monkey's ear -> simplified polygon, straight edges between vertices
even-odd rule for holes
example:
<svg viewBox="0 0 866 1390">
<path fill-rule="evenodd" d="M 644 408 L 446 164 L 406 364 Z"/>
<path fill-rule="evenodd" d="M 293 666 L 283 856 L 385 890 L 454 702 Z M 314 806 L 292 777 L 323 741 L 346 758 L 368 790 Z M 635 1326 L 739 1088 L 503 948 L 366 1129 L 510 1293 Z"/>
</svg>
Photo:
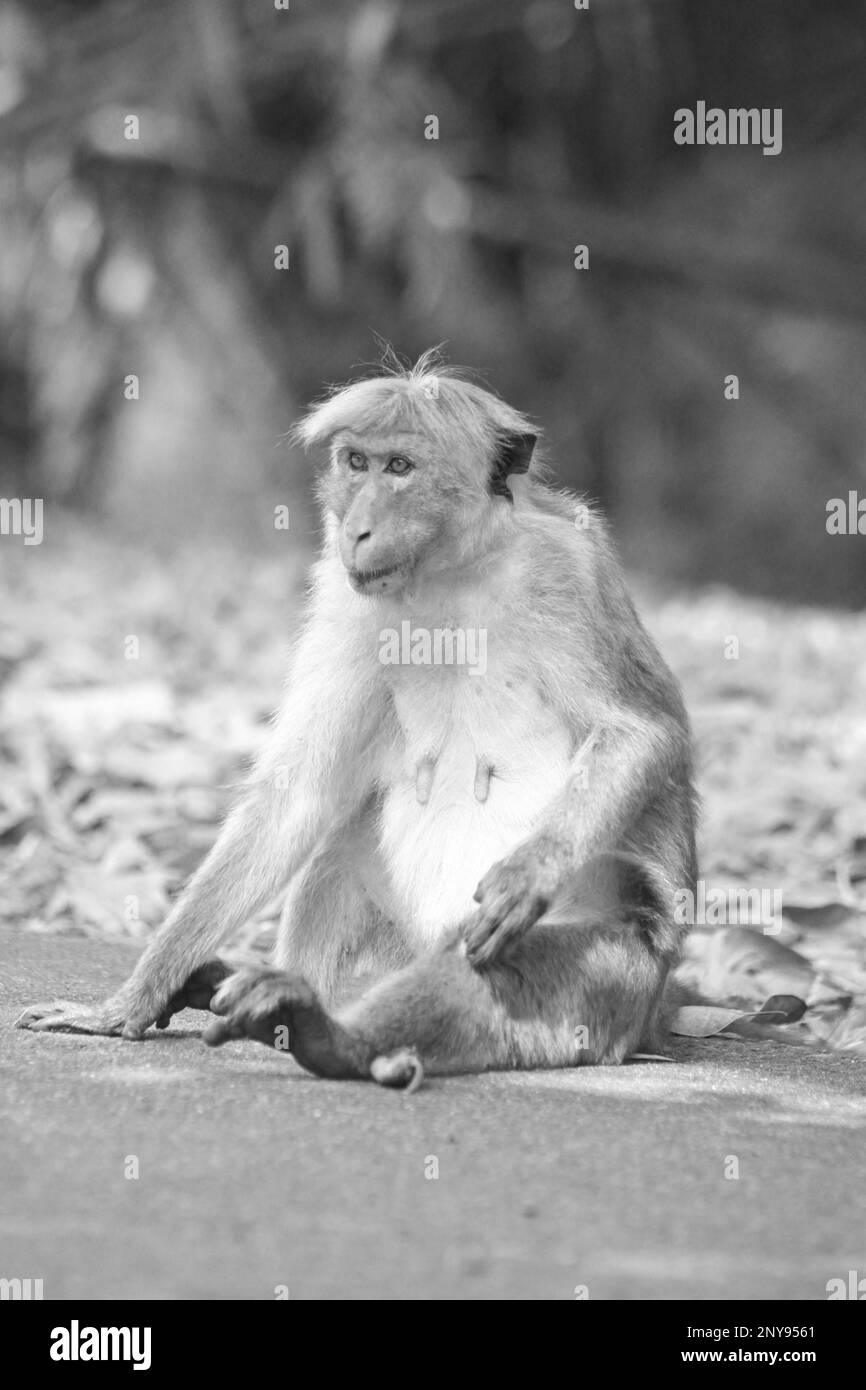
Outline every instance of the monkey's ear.
<svg viewBox="0 0 866 1390">
<path fill-rule="evenodd" d="M 490 490 L 495 495 L 503 496 L 513 503 L 513 496 L 506 480 L 510 474 L 525 473 L 529 470 L 531 460 L 537 438 L 536 434 L 511 432 L 502 436 L 492 465 L 490 479 Z"/>
</svg>

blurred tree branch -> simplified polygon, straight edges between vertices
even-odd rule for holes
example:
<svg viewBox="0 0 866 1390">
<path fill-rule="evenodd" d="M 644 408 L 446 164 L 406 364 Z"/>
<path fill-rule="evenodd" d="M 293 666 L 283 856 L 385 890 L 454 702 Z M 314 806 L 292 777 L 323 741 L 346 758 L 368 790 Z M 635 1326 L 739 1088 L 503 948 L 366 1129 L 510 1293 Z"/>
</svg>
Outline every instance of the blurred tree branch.
<svg viewBox="0 0 866 1390">
<path fill-rule="evenodd" d="M 547 416 L 596 490 L 632 506 L 620 483 L 637 449 L 652 465 L 662 527 L 702 501 L 691 473 L 692 444 L 710 437 L 719 468 L 736 472 L 741 451 L 733 414 L 716 415 L 720 364 L 746 362 L 756 399 L 778 400 L 810 383 L 792 416 L 818 488 L 825 472 L 859 474 L 866 438 L 856 367 L 866 345 L 866 189 L 859 173 L 866 141 L 865 33 L 860 0 L 606 0 L 580 12 L 565 0 L 294 0 L 284 13 L 262 0 L 0 0 L 0 214 L 5 229 L 0 274 L 0 461 L 53 493 L 88 503 L 139 467 L 144 493 L 158 457 L 172 480 L 216 474 L 232 498 L 244 490 L 244 462 L 284 428 L 291 404 L 369 353 L 371 327 L 410 351 L 445 338 Z M 766 160 L 758 149 L 697 150 L 673 146 L 673 111 L 694 102 L 784 108 L 784 154 Z M 134 419 L 118 392 L 119 362 L 146 364 L 151 394 Z M 784 514 L 798 568 L 811 543 L 813 575 L 822 567 L 805 522 Z M 688 354 L 677 321 L 690 311 L 704 352 Z M 779 409 L 764 452 L 780 457 L 789 443 Z M 795 351 L 785 324 L 793 317 L 814 327 Z M 866 564 L 850 549 L 844 562 L 866 593 Z M 572 268 L 573 246 L 590 246 L 590 274 Z M 290 248 L 290 273 L 274 272 L 274 246 Z M 124 115 L 140 117 L 140 139 L 123 139 Z M 424 139 L 429 114 L 441 120 L 441 138 Z M 821 417 L 820 438 L 808 428 L 809 401 Z M 835 409 L 841 380 L 846 411 Z"/>
</svg>

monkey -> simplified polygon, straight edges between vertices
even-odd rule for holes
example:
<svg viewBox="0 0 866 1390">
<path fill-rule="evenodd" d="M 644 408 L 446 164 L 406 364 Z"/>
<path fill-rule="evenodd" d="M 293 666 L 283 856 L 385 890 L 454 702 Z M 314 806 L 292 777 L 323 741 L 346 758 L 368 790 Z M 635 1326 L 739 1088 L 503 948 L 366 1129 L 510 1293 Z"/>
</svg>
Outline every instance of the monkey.
<svg viewBox="0 0 866 1390">
<path fill-rule="evenodd" d="M 662 995 L 687 931 L 673 913 L 676 891 L 696 885 L 696 811 L 691 730 L 679 686 L 638 616 L 601 510 L 553 484 L 533 421 L 432 351 L 411 365 L 390 357 L 376 372 L 329 391 L 308 409 L 293 431 L 298 445 L 327 452 L 317 485 L 324 531 L 284 696 L 265 745 L 211 850 L 120 991 L 95 1008 L 63 1000 L 26 1009 L 19 1026 L 140 1037 L 187 1006 L 211 1011 L 207 1043 L 246 1037 L 290 1050 L 302 1067 L 321 1077 L 366 1079 L 412 1089 L 424 1075 L 619 1064 L 638 1050 L 656 1050 Z M 280 892 L 286 894 L 271 965 L 240 964 L 214 954 L 251 915 Z"/>
</svg>

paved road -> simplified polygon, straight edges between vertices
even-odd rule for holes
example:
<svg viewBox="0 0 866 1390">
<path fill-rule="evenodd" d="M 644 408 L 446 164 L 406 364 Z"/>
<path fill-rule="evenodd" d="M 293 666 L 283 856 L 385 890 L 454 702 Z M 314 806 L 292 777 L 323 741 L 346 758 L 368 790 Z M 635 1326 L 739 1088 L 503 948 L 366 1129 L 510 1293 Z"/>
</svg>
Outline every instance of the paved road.
<svg viewBox="0 0 866 1390">
<path fill-rule="evenodd" d="M 269 1298 L 284 1284 L 294 1299 L 572 1299 L 579 1284 L 594 1298 L 824 1298 L 827 1279 L 866 1269 L 866 1060 L 852 1056 L 815 1054 L 784 1045 L 719 1042 L 676 1044 L 678 1063 L 432 1081 L 410 1097 L 362 1083 L 328 1082 L 306 1076 L 291 1061 L 248 1042 L 210 1051 L 196 1037 L 202 1015 L 188 1014 L 175 1030 L 138 1043 L 10 1030 L 9 1023 L 23 1004 L 54 995 L 94 999 L 122 980 L 132 956 L 128 948 L 89 941 L 0 931 L 0 1277 L 43 1278 L 45 1297 Z M 725 1179 L 727 1156 L 738 1159 L 739 1179 Z"/>
</svg>

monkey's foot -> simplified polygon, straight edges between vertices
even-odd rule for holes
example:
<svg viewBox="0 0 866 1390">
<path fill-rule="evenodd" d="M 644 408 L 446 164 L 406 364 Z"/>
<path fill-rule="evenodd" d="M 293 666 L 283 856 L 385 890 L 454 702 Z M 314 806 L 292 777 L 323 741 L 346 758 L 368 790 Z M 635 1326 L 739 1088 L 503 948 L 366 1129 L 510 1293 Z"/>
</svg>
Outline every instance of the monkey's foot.
<svg viewBox="0 0 866 1390">
<path fill-rule="evenodd" d="M 230 975 L 219 987 L 210 1001 L 210 1010 L 219 1017 L 209 1024 L 203 1036 L 208 1045 L 218 1046 L 233 1039 L 247 1037 L 284 1051 L 290 1050 L 286 1036 L 295 1002 L 304 999 L 306 991 L 311 1002 L 316 998 L 304 980 L 281 971 L 250 967 L 241 969 Z"/>
<path fill-rule="evenodd" d="M 375 1054 L 367 1043 L 349 1032 L 330 1017 L 311 988 L 302 977 L 275 970 L 256 968 L 244 968 L 228 978 L 219 988 L 211 1003 L 212 1011 L 221 1016 L 205 1030 L 204 1041 L 214 1047 L 233 1039 L 248 1037 L 281 1051 L 290 1051 L 302 1066 L 319 1075 L 333 1078 L 368 1077 Z"/>
<path fill-rule="evenodd" d="M 221 960 L 215 959 L 198 968 L 191 974 L 180 989 L 173 994 L 156 1021 L 157 1029 L 164 1029 L 168 1027 L 173 1015 L 187 1008 L 209 1011 L 214 997 L 219 987 L 232 973 L 232 967 Z"/>
</svg>

